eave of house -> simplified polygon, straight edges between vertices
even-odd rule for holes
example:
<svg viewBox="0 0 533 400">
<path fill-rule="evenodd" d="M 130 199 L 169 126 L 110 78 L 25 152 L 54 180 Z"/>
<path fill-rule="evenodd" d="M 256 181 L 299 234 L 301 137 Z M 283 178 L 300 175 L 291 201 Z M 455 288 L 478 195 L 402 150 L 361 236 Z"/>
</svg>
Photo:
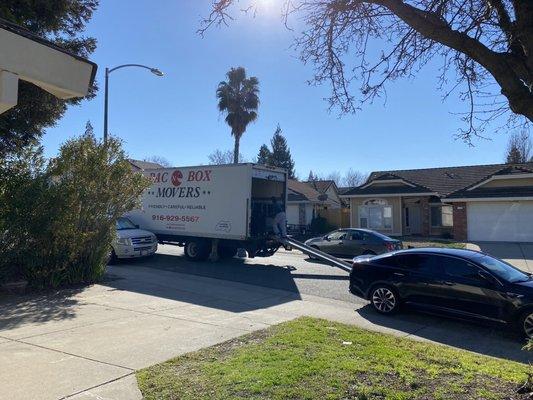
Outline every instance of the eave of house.
<svg viewBox="0 0 533 400">
<path fill-rule="evenodd" d="M 412 187 L 413 187 L 417 186 L 413 184 L 408 182 L 403 179 L 377 179 L 369 182 L 361 186 L 361 188 L 366 188 L 370 186 L 378 184 L 381 185 L 385 183 L 400 183 L 407 186 Z"/>
<path fill-rule="evenodd" d="M 67 99 L 86 96 L 95 76 L 97 67 L 94 63 L 65 51 L 47 41 L 37 37 L 26 31 L 4 21 L 0 21 L 0 113 L 16 105 L 17 99 L 18 81 L 23 80 L 34 84 L 61 99 Z"/>
<path fill-rule="evenodd" d="M 418 196 L 439 196 L 439 194 L 435 192 L 413 192 L 411 193 L 408 192 L 404 193 L 380 193 L 362 194 L 340 195 L 341 198 L 356 198 L 391 197 L 406 197 L 413 196 L 417 197 Z"/>
<path fill-rule="evenodd" d="M 471 191 L 481 187 L 492 181 L 497 180 L 518 179 L 533 178 L 533 173 L 524 173 L 520 174 L 508 174 L 494 175 L 483 181 L 465 190 L 470 191 Z"/>
</svg>

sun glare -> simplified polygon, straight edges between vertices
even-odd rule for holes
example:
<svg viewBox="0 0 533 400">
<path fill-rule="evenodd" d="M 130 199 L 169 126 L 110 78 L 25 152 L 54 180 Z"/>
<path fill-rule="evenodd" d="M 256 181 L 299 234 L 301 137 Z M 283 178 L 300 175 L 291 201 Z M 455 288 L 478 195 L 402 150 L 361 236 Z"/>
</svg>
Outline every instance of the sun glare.
<svg viewBox="0 0 533 400">
<path fill-rule="evenodd" d="M 257 14 L 261 14 L 267 16 L 271 16 L 280 13 L 281 9 L 281 0 L 253 0 L 253 7 L 255 7 Z"/>
</svg>

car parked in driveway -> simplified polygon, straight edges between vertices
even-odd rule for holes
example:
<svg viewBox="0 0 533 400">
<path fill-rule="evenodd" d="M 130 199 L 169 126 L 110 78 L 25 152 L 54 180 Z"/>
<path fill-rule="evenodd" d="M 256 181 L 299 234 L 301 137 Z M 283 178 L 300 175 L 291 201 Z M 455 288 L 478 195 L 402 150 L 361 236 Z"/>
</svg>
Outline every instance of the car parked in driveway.
<svg viewBox="0 0 533 400">
<path fill-rule="evenodd" d="M 305 244 L 312 247 L 329 254 L 342 257 L 352 257 L 360 255 L 375 255 L 384 253 L 403 248 L 402 242 L 384 235 L 378 232 L 366 229 L 361 229 L 347 228 L 345 229 L 339 229 L 322 236 L 313 238 L 306 241 Z"/>
<path fill-rule="evenodd" d="M 157 251 L 158 245 L 156 235 L 148 231 L 140 229 L 132 221 L 125 217 L 120 217 L 116 223 L 116 230 L 117 234 L 115 240 L 111 243 L 112 250 L 109 262 L 114 263 L 121 259 L 134 258 L 153 255 Z"/>
<path fill-rule="evenodd" d="M 369 300 L 376 311 L 383 314 L 392 314 L 398 310 L 401 305 L 408 305 L 424 311 L 462 318 L 516 326 L 529 338 L 533 338 L 533 279 L 531 275 L 523 272 L 503 261 L 484 253 L 469 250 L 437 248 L 403 250 L 373 257 L 355 257 L 350 277 L 350 292 L 358 296 Z"/>
</svg>

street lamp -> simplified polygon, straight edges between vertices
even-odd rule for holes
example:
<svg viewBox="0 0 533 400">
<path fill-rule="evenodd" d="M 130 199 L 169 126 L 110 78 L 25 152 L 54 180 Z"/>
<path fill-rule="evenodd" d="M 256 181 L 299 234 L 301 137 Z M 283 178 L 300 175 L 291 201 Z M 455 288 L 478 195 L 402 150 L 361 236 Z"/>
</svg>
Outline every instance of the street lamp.
<svg viewBox="0 0 533 400">
<path fill-rule="evenodd" d="M 149 67 L 144 65 L 138 64 L 125 64 L 110 69 L 108 68 L 105 69 L 105 91 L 104 126 L 104 143 L 107 143 L 108 135 L 108 86 L 109 74 L 114 71 L 122 68 L 129 67 L 137 67 L 147 69 L 156 76 L 160 77 L 164 75 L 158 68 Z"/>
</svg>

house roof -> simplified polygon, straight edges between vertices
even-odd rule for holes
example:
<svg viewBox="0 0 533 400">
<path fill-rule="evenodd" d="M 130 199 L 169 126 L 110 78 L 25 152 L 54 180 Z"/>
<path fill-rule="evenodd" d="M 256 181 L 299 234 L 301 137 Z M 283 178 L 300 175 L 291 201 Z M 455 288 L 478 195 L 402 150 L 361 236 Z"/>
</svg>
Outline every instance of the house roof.
<svg viewBox="0 0 533 400">
<path fill-rule="evenodd" d="M 89 84 L 90 87 L 94 82 L 97 70 L 97 64 L 87 59 L 69 51 L 54 43 L 39 36 L 19 25 L 13 23 L 4 19 L 0 18 L 0 28 L 4 29 L 13 33 L 19 35 L 53 49 L 72 57 L 78 60 L 91 65 L 91 74 Z"/>
<path fill-rule="evenodd" d="M 288 197 L 288 201 L 293 202 L 314 202 L 318 203 L 322 202 L 319 199 L 320 193 L 312 187 L 306 183 L 297 181 L 293 179 L 288 179 L 288 190 L 289 188 Z"/>
<path fill-rule="evenodd" d="M 451 194 L 473 186 L 496 174 L 502 174 L 526 172 L 533 172 L 533 162 L 521 164 L 500 164 L 434 168 L 406 170 L 376 171 L 371 173 L 367 181 L 361 186 L 351 189 L 343 194 L 348 195 L 407 193 L 433 192 L 442 197 L 447 197 Z M 373 181 L 386 180 L 401 179 L 413 185 L 414 186 L 385 186 L 377 187 L 369 186 L 365 188 L 364 186 Z"/>
<path fill-rule="evenodd" d="M 335 182 L 332 180 L 311 180 L 313 181 L 308 181 L 304 182 L 312 187 L 316 190 L 321 193 L 325 193 L 329 188 L 331 185 L 335 185 Z"/>
<path fill-rule="evenodd" d="M 338 187 L 338 191 L 339 195 L 344 195 L 344 194 L 354 188 L 352 187 Z"/>
<path fill-rule="evenodd" d="M 137 170 L 145 170 L 152 169 L 165 168 L 161 165 L 157 163 L 145 161 L 132 159 L 128 159 L 128 160 L 133 167 Z"/>
</svg>

